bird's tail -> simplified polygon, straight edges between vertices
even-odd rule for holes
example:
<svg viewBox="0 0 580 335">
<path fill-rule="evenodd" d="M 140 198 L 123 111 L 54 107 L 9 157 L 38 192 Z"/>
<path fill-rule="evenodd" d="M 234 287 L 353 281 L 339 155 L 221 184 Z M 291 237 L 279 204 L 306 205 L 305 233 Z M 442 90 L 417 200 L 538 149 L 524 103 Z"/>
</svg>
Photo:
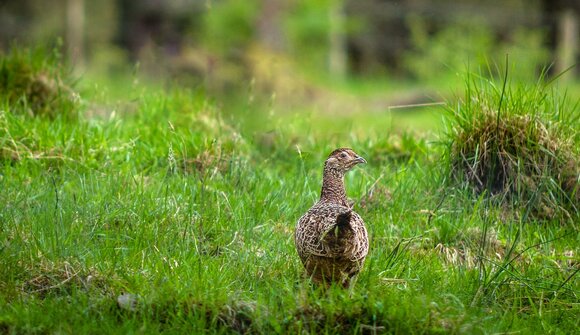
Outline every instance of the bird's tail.
<svg viewBox="0 0 580 335">
<path fill-rule="evenodd" d="M 352 230 L 352 227 L 350 223 L 352 216 L 352 210 L 350 209 L 340 214 L 337 217 L 336 222 L 336 226 L 339 230 L 343 230 L 347 229 L 348 230 Z"/>
<path fill-rule="evenodd" d="M 334 244 L 343 238 L 353 233 L 353 229 L 350 222 L 352 217 L 352 211 L 353 210 L 349 209 L 337 215 L 336 220 L 334 224 L 327 227 L 323 234 L 321 234 L 319 241 L 324 241 L 328 244 Z"/>
</svg>

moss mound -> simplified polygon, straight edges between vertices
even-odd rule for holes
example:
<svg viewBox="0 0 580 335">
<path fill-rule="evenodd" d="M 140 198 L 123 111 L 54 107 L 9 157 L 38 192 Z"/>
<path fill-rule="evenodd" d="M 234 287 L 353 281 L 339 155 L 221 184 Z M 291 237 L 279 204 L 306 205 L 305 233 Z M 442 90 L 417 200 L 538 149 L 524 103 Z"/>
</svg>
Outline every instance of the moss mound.
<svg viewBox="0 0 580 335">
<path fill-rule="evenodd" d="M 579 114 L 577 109 L 570 106 L 565 99 L 560 99 L 545 85 L 539 84 L 533 87 L 511 87 L 507 85 L 501 90 L 489 80 L 479 82 L 469 82 L 466 96 L 451 113 L 447 130 L 448 146 L 447 154 L 453 181 L 467 184 L 478 194 L 485 193 L 522 211 L 528 217 L 536 219 L 577 219 L 580 206 L 578 150 L 579 146 L 578 121 Z"/>
<path fill-rule="evenodd" d="M 43 49 L 30 50 L 14 47 L 6 54 L 0 54 L 0 100 L 8 104 L 12 112 L 28 114 L 34 116 L 45 116 L 51 118 L 61 115 L 67 118 L 75 118 L 78 105 L 78 96 L 71 87 L 72 80 L 70 74 L 62 64 L 58 52 L 48 52 Z"/>
</svg>

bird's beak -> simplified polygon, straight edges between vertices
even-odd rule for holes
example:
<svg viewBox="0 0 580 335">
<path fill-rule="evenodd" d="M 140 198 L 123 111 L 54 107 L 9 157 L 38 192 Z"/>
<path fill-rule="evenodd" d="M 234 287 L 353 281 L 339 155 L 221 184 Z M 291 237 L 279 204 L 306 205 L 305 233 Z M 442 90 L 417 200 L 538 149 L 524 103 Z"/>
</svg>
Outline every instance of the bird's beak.
<svg viewBox="0 0 580 335">
<path fill-rule="evenodd" d="M 355 162 L 358 164 L 360 163 L 364 163 L 366 164 L 367 162 L 363 157 L 359 156 L 357 156 L 354 161 Z"/>
</svg>

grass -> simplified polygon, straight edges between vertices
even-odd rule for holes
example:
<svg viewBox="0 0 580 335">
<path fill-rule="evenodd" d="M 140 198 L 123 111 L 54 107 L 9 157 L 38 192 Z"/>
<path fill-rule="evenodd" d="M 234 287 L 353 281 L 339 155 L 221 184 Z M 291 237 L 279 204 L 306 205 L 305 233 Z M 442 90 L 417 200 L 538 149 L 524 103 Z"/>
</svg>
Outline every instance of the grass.
<svg viewBox="0 0 580 335">
<path fill-rule="evenodd" d="M 308 110 L 299 110 L 295 116 L 267 107 L 253 106 L 225 114 L 232 107 L 209 100 L 202 94 L 181 89 L 157 90 L 136 84 L 125 87 L 125 100 L 105 101 L 101 90 L 86 88 L 77 110 L 80 118 L 48 117 L 19 112 L 22 106 L 2 96 L 0 109 L 0 245 L 0 332 L 11 333 L 285 333 L 571 333 L 579 327 L 578 247 L 580 240 L 577 222 L 562 224 L 556 220 L 530 225 L 521 218 L 508 215 L 500 205 L 449 182 L 440 148 L 432 132 L 404 132 L 388 127 L 383 115 L 343 115 L 322 123 Z M 296 221 L 318 197 L 323 159 L 337 146 L 351 146 L 370 162 L 350 174 L 346 179 L 348 196 L 355 199 L 355 208 L 366 221 L 371 238 L 371 252 L 353 290 L 345 291 L 335 286 L 323 293 L 302 278 L 302 269 L 293 245 L 293 231 Z M 251 117 L 264 122 L 235 126 L 251 112 Z M 131 307 L 119 307 L 118 298 L 129 297 Z"/>
</svg>

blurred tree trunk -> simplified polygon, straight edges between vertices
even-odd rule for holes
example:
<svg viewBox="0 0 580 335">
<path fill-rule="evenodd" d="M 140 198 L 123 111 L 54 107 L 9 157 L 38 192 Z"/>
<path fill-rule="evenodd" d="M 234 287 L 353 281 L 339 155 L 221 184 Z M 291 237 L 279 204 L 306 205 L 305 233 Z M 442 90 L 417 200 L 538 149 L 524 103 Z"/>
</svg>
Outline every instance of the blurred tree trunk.
<svg viewBox="0 0 580 335">
<path fill-rule="evenodd" d="M 84 68 L 84 0 L 67 0 L 66 17 L 66 41 L 68 54 L 70 62 L 74 65 L 75 70 L 79 71 Z"/>
<path fill-rule="evenodd" d="M 580 25 L 579 21 L 580 13 L 580 2 L 577 0 L 542 0 L 543 23 L 548 33 L 548 39 L 547 44 L 556 63 L 552 73 L 558 75 L 562 71 L 578 62 L 579 58 L 579 33 Z M 580 67 L 573 68 L 570 72 L 578 75 L 580 72 Z"/>
<path fill-rule="evenodd" d="M 578 21 L 578 17 L 572 9 L 568 8 L 560 14 L 558 28 L 558 40 L 556 54 L 556 69 L 557 73 L 560 73 L 576 63 L 576 58 L 578 51 L 578 42 L 579 36 L 578 31 L 580 28 Z M 571 76 L 564 76 L 569 78 Z"/>
<path fill-rule="evenodd" d="M 262 9 L 257 21 L 257 27 L 256 32 L 258 41 L 267 48 L 273 51 L 282 52 L 286 47 L 286 43 L 282 26 L 282 14 L 285 7 L 285 1 L 281 0 L 264 0 L 262 3 Z"/>
<path fill-rule="evenodd" d="M 7 50 L 10 46 L 11 42 L 17 39 L 22 39 L 25 37 L 30 35 L 28 27 L 32 25 L 33 12 L 32 7 L 33 7 L 30 0 L 22 0 L 18 1 L 8 0 L 0 0 L 0 50 Z"/>
<path fill-rule="evenodd" d="M 337 77 L 343 77 L 346 75 L 347 67 L 347 54 L 345 30 L 345 23 L 346 19 L 344 9 L 344 4 L 342 0 L 336 0 L 331 3 L 329 10 L 329 21 L 330 25 L 329 30 L 329 69 L 331 74 Z"/>
</svg>

